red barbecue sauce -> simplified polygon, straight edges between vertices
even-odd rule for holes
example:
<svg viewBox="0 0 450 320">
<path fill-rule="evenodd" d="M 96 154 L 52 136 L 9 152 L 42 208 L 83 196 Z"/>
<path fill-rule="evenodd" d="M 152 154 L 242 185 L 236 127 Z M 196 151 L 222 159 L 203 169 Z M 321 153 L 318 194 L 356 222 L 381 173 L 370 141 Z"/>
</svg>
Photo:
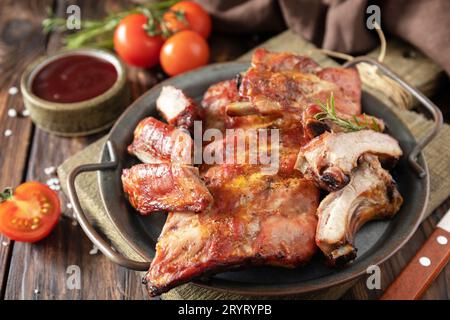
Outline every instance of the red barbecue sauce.
<svg viewBox="0 0 450 320">
<path fill-rule="evenodd" d="M 43 67 L 34 78 L 32 84 L 32 92 L 37 96 L 48 101 L 60 103 L 71 103 L 78 102 L 90 99 L 100 95 L 112 87 L 118 77 L 116 69 L 113 64 L 99 58 L 87 55 L 70 55 L 58 59 Z"/>
</svg>

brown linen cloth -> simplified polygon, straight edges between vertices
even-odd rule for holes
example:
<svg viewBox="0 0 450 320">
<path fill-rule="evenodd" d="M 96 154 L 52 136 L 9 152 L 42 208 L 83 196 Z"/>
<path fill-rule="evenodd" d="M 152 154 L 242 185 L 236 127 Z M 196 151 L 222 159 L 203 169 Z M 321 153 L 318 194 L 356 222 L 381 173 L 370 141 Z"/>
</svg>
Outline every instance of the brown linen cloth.
<svg viewBox="0 0 450 320">
<path fill-rule="evenodd" d="M 414 45 L 438 63 L 450 74 L 450 0 L 388 0 L 380 1 L 356 0 L 197 0 L 212 14 L 214 25 L 214 30 L 218 31 L 238 33 L 279 32 L 287 27 L 319 47 L 355 55 L 365 53 L 379 45 L 379 40 L 374 31 L 368 30 L 366 26 L 367 17 L 366 10 L 369 5 L 374 4 L 379 6 L 381 10 L 381 25 L 384 32 L 402 39 Z"/>
</svg>

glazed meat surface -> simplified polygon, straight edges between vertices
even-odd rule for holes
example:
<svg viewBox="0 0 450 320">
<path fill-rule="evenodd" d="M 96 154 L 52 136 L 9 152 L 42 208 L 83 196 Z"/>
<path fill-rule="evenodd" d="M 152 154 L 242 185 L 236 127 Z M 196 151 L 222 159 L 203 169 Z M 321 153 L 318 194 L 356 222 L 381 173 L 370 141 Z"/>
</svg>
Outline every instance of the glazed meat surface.
<svg viewBox="0 0 450 320">
<path fill-rule="evenodd" d="M 180 90 L 172 86 L 163 86 L 161 93 L 156 102 L 157 109 L 168 124 L 191 131 L 193 131 L 194 121 L 199 121 L 202 119 L 203 109 L 196 104 L 194 100 L 187 96 Z"/>
<path fill-rule="evenodd" d="M 222 166 L 219 170 L 207 178 L 209 188 L 215 200 L 214 208 L 201 214 L 187 213 L 170 213 L 157 244 L 156 255 L 145 278 L 150 296 L 157 295 L 175 286 L 186 282 L 205 273 L 212 273 L 247 265 L 273 265 L 291 267 L 306 263 L 312 256 L 316 250 L 314 239 L 317 220 L 315 214 L 319 199 L 319 192 L 312 183 L 297 177 L 290 178 L 262 175 L 256 170 L 233 166 Z"/>
<path fill-rule="evenodd" d="M 338 190 L 345 186 L 350 180 L 350 175 L 352 171 L 358 164 L 358 159 L 365 154 L 373 154 L 378 156 L 385 161 L 387 160 L 394 161 L 402 155 L 402 151 L 397 141 L 388 135 L 370 130 L 363 130 L 359 131 L 346 133 L 332 133 L 326 132 L 311 141 L 300 150 L 295 167 L 305 175 L 315 180 L 321 188 L 331 191 Z"/>
<path fill-rule="evenodd" d="M 332 263 L 337 265 L 344 264 L 356 257 L 356 249 L 353 243 L 353 239 L 356 232 L 360 227 L 368 221 L 375 219 L 389 218 L 395 215 L 402 204 L 403 200 L 396 187 L 395 182 L 389 173 L 382 168 L 377 158 L 373 156 L 365 156 L 353 175 L 349 184 L 339 191 L 331 193 L 322 200 L 318 209 L 319 222 L 317 227 L 316 242 L 319 247 Z"/>
<path fill-rule="evenodd" d="M 236 102 L 244 102 L 244 98 L 240 97 L 238 90 L 238 83 L 236 79 L 219 82 L 211 86 L 205 93 L 201 104 L 204 109 L 204 116 L 203 129 L 209 129 L 214 128 L 223 132 L 227 129 L 240 128 L 244 129 L 255 128 L 260 128 L 267 127 L 273 124 L 277 117 L 254 115 L 234 117 L 227 115 L 226 109 L 229 104 Z"/>
<path fill-rule="evenodd" d="M 138 164 L 129 169 L 124 169 L 122 175 L 122 182 L 124 190 L 130 202 L 137 211 L 144 215 L 154 212 L 163 211 L 181 212 L 185 211 L 200 212 L 205 210 L 212 204 L 213 199 L 210 193 L 198 176 L 198 169 L 193 167 L 176 164 L 162 163 L 160 164 Z"/>
<path fill-rule="evenodd" d="M 286 52 L 270 52 L 263 48 L 257 48 L 252 57 L 251 63 L 254 68 L 261 70 L 272 71 L 270 72 L 289 71 L 287 70 L 295 71 L 303 73 L 313 73 L 321 69 L 317 63 L 312 59 L 306 56 L 301 56 Z"/>
<path fill-rule="evenodd" d="M 145 163 L 165 163 L 172 162 L 186 164 L 192 164 L 193 143 L 192 139 L 186 131 L 164 123 L 152 117 L 148 117 L 140 121 L 134 132 L 134 138 L 132 143 L 128 148 L 128 152 L 138 158 Z"/>
<path fill-rule="evenodd" d="M 311 139 L 322 134 L 327 131 L 337 133 L 346 131 L 343 128 L 334 122 L 328 119 L 319 120 L 315 117 L 324 111 L 317 105 L 311 105 L 303 110 L 302 115 L 301 121 L 304 127 L 305 135 Z M 377 131 L 382 132 L 385 130 L 385 124 L 383 120 L 366 114 L 352 115 L 341 114 L 340 117 L 356 125 L 361 125 L 363 124 L 371 128 L 377 129 Z"/>
<path fill-rule="evenodd" d="M 357 71 L 353 69 L 333 68 L 319 69 L 311 63 L 309 58 L 281 53 L 282 54 L 270 53 L 261 49 L 254 54 L 259 57 L 253 59 L 252 67 L 243 76 L 239 89 L 240 96 L 243 101 L 227 105 L 227 114 L 233 116 L 256 114 L 265 116 L 274 115 L 280 115 L 286 112 L 300 112 L 306 107 L 320 101 L 325 102 L 333 92 L 337 114 L 356 115 L 361 113 L 360 99 L 361 95 L 361 82 Z"/>
</svg>

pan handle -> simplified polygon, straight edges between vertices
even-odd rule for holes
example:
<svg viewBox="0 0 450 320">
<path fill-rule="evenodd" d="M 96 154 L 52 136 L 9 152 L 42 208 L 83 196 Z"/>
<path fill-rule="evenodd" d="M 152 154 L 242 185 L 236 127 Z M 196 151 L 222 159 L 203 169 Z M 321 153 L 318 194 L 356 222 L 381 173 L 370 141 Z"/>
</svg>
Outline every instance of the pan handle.
<svg viewBox="0 0 450 320">
<path fill-rule="evenodd" d="M 423 149 L 438 133 L 442 127 L 443 123 L 443 117 L 439 108 L 423 94 L 418 90 L 403 80 L 398 75 L 383 64 L 372 58 L 365 56 L 360 56 L 344 64 L 343 67 L 352 67 L 362 62 L 374 65 L 380 69 L 385 74 L 401 85 L 404 89 L 416 98 L 427 110 L 431 115 L 434 121 L 434 126 L 421 141 L 419 141 L 409 155 L 408 160 L 414 171 L 422 178 L 426 176 L 426 170 L 420 166 L 417 160 L 418 155 Z"/>
<path fill-rule="evenodd" d="M 88 237 L 99 249 L 103 254 L 115 263 L 126 268 L 138 271 L 147 271 L 151 262 L 145 262 L 130 260 L 114 250 L 108 242 L 103 239 L 90 223 L 85 214 L 82 208 L 76 191 L 75 182 L 77 176 L 82 173 L 100 170 L 105 170 L 117 168 L 118 162 L 114 147 L 111 141 L 107 141 L 106 144 L 110 161 L 101 163 L 80 165 L 72 170 L 69 175 L 67 185 L 69 197 L 75 211 L 77 219 L 82 228 Z"/>
</svg>

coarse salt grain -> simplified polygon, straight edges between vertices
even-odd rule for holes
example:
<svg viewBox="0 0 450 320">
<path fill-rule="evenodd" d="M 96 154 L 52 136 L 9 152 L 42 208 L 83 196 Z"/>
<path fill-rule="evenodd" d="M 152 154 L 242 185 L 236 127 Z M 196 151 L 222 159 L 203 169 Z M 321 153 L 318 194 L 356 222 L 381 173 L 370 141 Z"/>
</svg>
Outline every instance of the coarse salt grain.
<svg viewBox="0 0 450 320">
<path fill-rule="evenodd" d="M 12 95 L 16 95 L 18 92 L 18 88 L 14 86 L 12 87 L 10 87 L 8 91 L 9 94 Z"/>
<path fill-rule="evenodd" d="M 46 184 L 50 186 L 53 185 L 59 185 L 60 183 L 59 179 L 57 178 L 51 178 L 47 180 L 46 183 Z"/>
<path fill-rule="evenodd" d="M 53 166 L 49 166 L 51 167 L 48 167 L 44 169 L 44 173 L 47 175 L 51 175 L 51 174 L 55 173 L 56 169 L 57 168 Z"/>
<path fill-rule="evenodd" d="M 98 247 L 97 248 L 94 244 L 92 248 L 89 252 L 90 255 L 95 255 L 97 254 L 99 250 Z"/>
<path fill-rule="evenodd" d="M 56 191 L 60 191 L 61 189 L 62 188 L 58 185 L 51 185 L 48 187 L 52 190 Z"/>
<path fill-rule="evenodd" d="M 11 108 L 7 111 L 9 112 L 7 113 L 9 117 L 13 118 L 17 117 L 17 111 L 15 109 Z"/>
<path fill-rule="evenodd" d="M 39 294 L 40 293 L 39 289 L 35 289 L 34 292 L 35 294 Z"/>
<path fill-rule="evenodd" d="M 4 247 L 8 246 L 8 242 L 7 241 L 3 241 L 2 244 L 2 246 L 6 246 Z"/>
<path fill-rule="evenodd" d="M 12 130 L 8 129 L 6 131 L 5 129 L 4 136 L 7 137 L 8 137 L 12 135 Z"/>
<path fill-rule="evenodd" d="M 73 207 L 71 203 L 67 203 L 67 205 L 66 205 L 68 209 L 72 209 Z"/>
<path fill-rule="evenodd" d="M 21 114 L 23 117 L 27 117 L 31 115 L 30 114 L 29 110 L 25 109 L 26 110 L 23 110 Z"/>
</svg>

